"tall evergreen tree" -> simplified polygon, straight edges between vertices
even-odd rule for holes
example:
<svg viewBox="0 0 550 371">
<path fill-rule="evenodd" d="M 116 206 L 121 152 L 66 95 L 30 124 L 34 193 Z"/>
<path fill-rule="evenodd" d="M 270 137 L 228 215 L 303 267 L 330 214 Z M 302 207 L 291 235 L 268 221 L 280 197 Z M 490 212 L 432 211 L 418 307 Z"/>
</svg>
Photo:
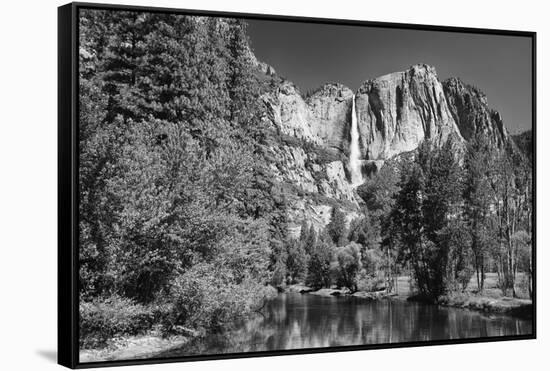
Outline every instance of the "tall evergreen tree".
<svg viewBox="0 0 550 371">
<path fill-rule="evenodd" d="M 302 282 L 306 274 L 308 258 L 305 251 L 304 247 L 299 240 L 292 239 L 287 242 L 287 252 L 286 269 L 288 277 L 288 283 L 293 283 Z"/>
<path fill-rule="evenodd" d="M 396 200 L 394 208 L 392 212 L 392 222 L 397 228 L 399 234 L 400 246 L 399 259 L 410 264 L 419 289 L 424 294 L 428 294 L 427 279 L 428 268 L 425 259 L 423 229 L 422 201 L 424 189 L 424 175 L 421 167 L 417 164 L 413 163 L 409 171 L 402 171 L 400 183 L 400 191 L 396 196 Z"/>
<path fill-rule="evenodd" d="M 492 161 L 491 161 L 489 144 L 485 137 L 481 136 L 476 136 L 472 142 L 468 145 L 465 162 L 464 212 L 468 228 L 471 238 L 471 248 L 473 256 L 478 290 L 481 291 L 484 289 L 484 283 L 488 264 L 487 260 L 489 251 L 494 240 L 491 237 L 490 211 L 492 207 L 491 190 L 488 176 Z"/>
<path fill-rule="evenodd" d="M 330 245 L 330 237 L 326 236 L 320 237 L 320 239 L 315 249 L 311 255 L 308 261 L 306 284 L 317 289 L 324 287 L 330 287 L 331 283 L 331 271 L 330 267 L 332 258 L 332 253 Z"/>
<path fill-rule="evenodd" d="M 331 215 L 331 219 L 329 223 L 326 228 L 328 233 L 332 239 L 333 243 L 338 246 L 342 246 L 346 244 L 347 232 L 345 215 L 339 207 L 333 207 Z"/>
<path fill-rule="evenodd" d="M 313 224 L 310 226 L 308 226 L 307 222 L 304 220 L 301 226 L 300 242 L 302 245 L 307 255 L 311 255 L 315 248 L 317 243 L 317 234 Z"/>
</svg>

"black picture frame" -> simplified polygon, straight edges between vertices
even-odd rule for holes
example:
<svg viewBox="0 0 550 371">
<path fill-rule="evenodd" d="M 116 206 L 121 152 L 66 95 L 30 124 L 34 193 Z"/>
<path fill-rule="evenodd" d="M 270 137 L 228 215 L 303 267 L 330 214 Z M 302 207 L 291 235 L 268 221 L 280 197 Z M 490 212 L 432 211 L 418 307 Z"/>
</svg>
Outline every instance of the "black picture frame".
<svg viewBox="0 0 550 371">
<path fill-rule="evenodd" d="M 536 120 L 536 32 L 410 24 L 273 15 L 180 9 L 75 2 L 58 7 L 58 363 L 69 368 L 84 368 L 210 360 L 300 354 L 378 349 L 502 341 L 536 339 L 536 295 L 536 147 L 537 129 Z M 359 26 L 375 26 L 380 28 L 434 31 L 491 35 L 521 36 L 531 39 L 532 61 L 532 123 L 533 143 L 532 152 L 533 196 L 534 200 L 532 233 L 533 243 L 533 304 L 532 308 L 533 330 L 532 334 L 526 335 L 411 342 L 392 344 L 380 344 L 285 350 L 271 352 L 267 351 L 248 353 L 224 354 L 133 360 L 125 360 L 79 363 L 78 330 L 79 303 L 78 284 L 79 261 L 78 256 L 78 220 L 79 216 L 78 181 L 79 160 L 78 155 L 79 108 L 78 54 L 79 46 L 78 13 L 80 9 L 124 10 L 149 12 L 264 20 L 277 20 L 325 24 Z"/>
</svg>

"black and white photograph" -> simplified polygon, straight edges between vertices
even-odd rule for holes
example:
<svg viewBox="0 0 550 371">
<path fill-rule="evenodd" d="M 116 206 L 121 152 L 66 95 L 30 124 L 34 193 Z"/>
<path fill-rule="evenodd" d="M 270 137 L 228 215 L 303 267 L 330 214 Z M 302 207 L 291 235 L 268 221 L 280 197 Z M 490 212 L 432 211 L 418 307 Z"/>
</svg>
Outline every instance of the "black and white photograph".
<svg viewBox="0 0 550 371">
<path fill-rule="evenodd" d="M 83 6 L 77 11 L 77 212 L 78 362 L 84 365 L 101 362 L 249 354 L 253 353 L 414 345 L 472 340 L 527 339 L 534 337 L 535 279 L 533 105 L 533 39 L 529 33 L 441 30 L 384 24 L 258 17 Z"/>
</svg>

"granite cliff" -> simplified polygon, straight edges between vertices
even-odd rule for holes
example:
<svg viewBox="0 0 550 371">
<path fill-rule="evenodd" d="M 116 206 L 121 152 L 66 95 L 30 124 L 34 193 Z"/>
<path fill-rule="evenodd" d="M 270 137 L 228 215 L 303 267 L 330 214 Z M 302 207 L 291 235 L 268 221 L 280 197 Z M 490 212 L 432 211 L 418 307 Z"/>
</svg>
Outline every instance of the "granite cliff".
<svg viewBox="0 0 550 371">
<path fill-rule="evenodd" d="M 477 133 L 485 133 L 496 146 L 502 146 L 511 141 L 498 112 L 490 109 L 484 94 L 454 77 L 443 82 L 438 78 L 435 68 L 424 64 L 415 65 L 402 72 L 396 72 L 363 82 L 356 93 L 342 84 L 334 83 L 325 84 L 306 97 L 299 90 L 292 82 L 278 77 L 274 83 L 275 69 L 257 61 L 258 70 L 272 79 L 272 88 L 262 97 L 266 110 L 266 117 L 278 139 L 271 144 L 269 149 L 274 160 L 270 165 L 277 179 L 288 188 L 290 233 L 299 233 L 299 224 L 305 219 L 322 229 L 330 220 L 330 212 L 333 207 L 345 209 L 348 221 L 355 216 L 362 202 L 352 185 L 349 164 L 352 103 L 355 98 L 356 117 L 359 134 L 359 150 L 363 173 L 365 177 L 381 168 L 385 162 L 415 150 L 422 141 L 428 140 L 440 147 L 450 138 L 459 149 Z"/>
<path fill-rule="evenodd" d="M 263 97 L 268 119 L 279 140 L 274 142 L 270 147 L 272 158 L 276 159 L 270 166 L 277 180 L 287 186 L 288 205 L 289 228 L 291 233 L 299 233 L 299 226 L 304 218 L 319 229 L 325 226 L 330 220 L 330 214 L 333 207 L 340 207 L 346 210 L 350 220 L 358 209 L 360 200 L 349 180 L 347 154 L 349 150 L 349 131 L 351 108 L 353 93 L 349 88 L 339 84 L 326 84 L 306 99 L 290 81 L 282 81 L 273 91 Z"/>
<path fill-rule="evenodd" d="M 501 147 L 510 141 L 509 136 L 499 113 L 489 107 L 486 95 L 477 88 L 473 86 L 466 84 L 457 78 L 451 78 L 444 81 L 443 86 L 450 111 L 460 131 L 461 136 L 466 140 L 470 140 L 477 134 L 485 134 L 496 145 Z"/>
<path fill-rule="evenodd" d="M 402 153 L 416 149 L 423 140 L 430 140 L 439 146 L 445 142 L 450 135 L 460 140 L 456 123 L 447 104 L 443 88 L 434 68 L 426 65 L 416 65 L 403 72 L 392 73 L 363 83 L 357 93 L 356 102 L 360 135 L 361 151 L 365 160 L 386 160 Z"/>
</svg>

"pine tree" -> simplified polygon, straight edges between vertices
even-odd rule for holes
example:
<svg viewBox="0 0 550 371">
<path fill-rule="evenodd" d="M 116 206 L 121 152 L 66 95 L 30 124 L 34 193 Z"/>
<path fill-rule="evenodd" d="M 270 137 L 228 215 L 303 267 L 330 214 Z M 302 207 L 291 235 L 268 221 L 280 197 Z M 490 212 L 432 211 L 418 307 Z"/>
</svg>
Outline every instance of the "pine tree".
<svg viewBox="0 0 550 371">
<path fill-rule="evenodd" d="M 400 190 L 396 197 L 394 208 L 392 212 L 392 222 L 396 227 L 399 237 L 400 244 L 399 259 L 403 262 L 409 262 L 419 289 L 422 294 L 429 294 L 427 274 L 428 270 L 425 258 L 425 243 L 423 233 L 423 224 L 422 203 L 424 188 L 424 175 L 421 168 L 417 163 L 413 163 L 410 169 L 401 171 Z"/>
<path fill-rule="evenodd" d="M 331 283 L 331 277 L 330 266 L 332 258 L 332 253 L 329 241 L 330 237 L 326 238 L 321 238 L 318 244 L 309 259 L 308 264 L 306 282 L 307 285 L 317 289 L 324 287 L 330 287 Z"/>
<path fill-rule="evenodd" d="M 429 163 L 424 170 L 426 177 L 423 204 L 423 208 L 425 231 L 427 237 L 435 243 L 438 243 L 438 232 L 449 224 L 449 220 L 457 217 L 460 210 L 460 206 L 462 190 L 462 175 L 458 160 L 455 156 L 451 141 L 449 139 L 441 149 L 436 148 L 429 151 L 426 156 L 430 158 Z"/>
<path fill-rule="evenodd" d="M 292 239 L 287 242 L 287 252 L 286 269 L 288 277 L 288 282 L 292 284 L 299 282 L 303 280 L 306 274 L 308 257 L 307 256 L 303 246 L 299 240 Z"/>
<path fill-rule="evenodd" d="M 331 238 L 333 243 L 338 246 L 342 246 L 346 244 L 347 231 L 346 224 L 345 214 L 337 207 L 333 207 L 331 215 L 331 220 L 327 227 L 327 231 Z"/>
<path fill-rule="evenodd" d="M 315 248 L 317 243 L 317 234 L 313 225 L 309 226 L 305 220 L 304 220 L 301 226 L 300 242 L 303 247 L 306 254 L 311 255 Z"/>
<path fill-rule="evenodd" d="M 354 219 L 350 222 L 348 238 L 347 238 L 350 242 L 354 242 L 359 244 L 363 246 L 368 249 L 378 248 L 378 240 L 379 232 L 377 229 L 377 225 L 372 220 L 368 213 L 365 212 L 365 214 L 358 218 Z"/>
<path fill-rule="evenodd" d="M 460 217 L 462 185 L 462 175 L 458 160 L 455 156 L 452 142 L 448 139 L 442 148 L 428 148 L 424 146 L 421 149 L 426 159 L 424 163 L 425 184 L 422 205 L 423 220 L 424 228 L 423 232 L 433 247 L 427 263 L 430 271 L 428 275 L 430 291 L 435 297 L 447 291 L 448 265 L 454 263 L 450 261 L 450 250 L 453 246 L 448 239 L 444 244 L 443 235 L 450 232 L 450 222 Z"/>
</svg>

